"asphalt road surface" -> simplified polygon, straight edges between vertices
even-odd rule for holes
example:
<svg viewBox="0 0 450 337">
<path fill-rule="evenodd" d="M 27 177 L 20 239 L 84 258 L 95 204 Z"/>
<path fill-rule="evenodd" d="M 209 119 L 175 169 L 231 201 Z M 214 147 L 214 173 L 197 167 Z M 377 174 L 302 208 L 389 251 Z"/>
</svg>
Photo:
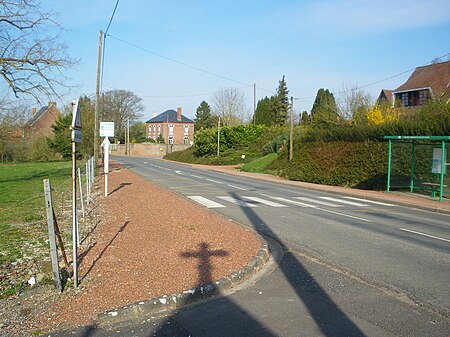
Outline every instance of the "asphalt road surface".
<svg viewBox="0 0 450 337">
<path fill-rule="evenodd" d="M 152 318 L 117 329 L 117 333 L 145 336 L 419 336 L 447 336 L 450 329 L 450 216 L 392 204 L 303 189 L 299 187 L 256 180 L 145 157 L 114 157 L 114 159 L 140 175 L 191 200 L 244 225 L 253 228 L 278 246 L 279 252 L 269 268 L 250 286 L 231 294 L 189 306 L 167 316 Z M 110 331 L 89 327 L 74 333 L 80 336 L 107 336 Z"/>
</svg>

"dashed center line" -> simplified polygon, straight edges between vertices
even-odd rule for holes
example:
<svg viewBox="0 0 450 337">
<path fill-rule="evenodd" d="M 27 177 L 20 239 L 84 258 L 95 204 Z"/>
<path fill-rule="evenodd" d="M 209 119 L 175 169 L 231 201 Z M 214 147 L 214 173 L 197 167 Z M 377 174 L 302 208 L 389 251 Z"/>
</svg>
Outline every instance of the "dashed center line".
<svg viewBox="0 0 450 337">
<path fill-rule="evenodd" d="M 398 228 L 399 230 L 423 236 L 439 240 L 447 242 L 450 242 L 450 240 L 448 239 L 443 238 L 431 235 L 428 234 L 415 231 L 403 228 Z"/>
<path fill-rule="evenodd" d="M 205 179 L 205 180 L 215 183 L 220 184 L 224 184 L 222 182 L 212 179 Z"/>
<path fill-rule="evenodd" d="M 229 187 L 245 191 L 247 191 L 247 189 L 233 185 L 226 185 Z"/>
</svg>

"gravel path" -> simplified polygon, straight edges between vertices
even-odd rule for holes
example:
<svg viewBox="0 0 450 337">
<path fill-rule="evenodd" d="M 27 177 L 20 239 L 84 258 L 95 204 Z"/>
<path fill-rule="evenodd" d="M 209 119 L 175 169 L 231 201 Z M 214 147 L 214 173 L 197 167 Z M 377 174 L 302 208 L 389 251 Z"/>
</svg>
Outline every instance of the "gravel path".
<svg viewBox="0 0 450 337">
<path fill-rule="evenodd" d="M 90 324 L 97 314 L 111 309 L 155 297 L 182 291 L 208 282 L 217 280 L 246 265 L 257 253 L 261 244 L 252 231 L 248 230 L 149 182 L 113 162 L 110 168 L 109 180 L 110 196 L 99 198 L 102 221 L 94 233 L 84 242 L 80 251 L 79 271 L 80 283 L 79 289 L 66 291 L 60 296 L 34 297 L 34 308 L 30 300 L 16 300 L 23 303 L 21 307 L 21 329 L 30 331 L 38 329 L 45 332 Z M 210 260 L 207 270 L 200 262 L 202 258 Z M 208 258 L 197 253 L 201 248 L 209 254 Z M 46 302 L 45 306 L 36 306 L 36 301 Z M 22 310 L 26 306 L 31 306 L 31 310 Z"/>
</svg>

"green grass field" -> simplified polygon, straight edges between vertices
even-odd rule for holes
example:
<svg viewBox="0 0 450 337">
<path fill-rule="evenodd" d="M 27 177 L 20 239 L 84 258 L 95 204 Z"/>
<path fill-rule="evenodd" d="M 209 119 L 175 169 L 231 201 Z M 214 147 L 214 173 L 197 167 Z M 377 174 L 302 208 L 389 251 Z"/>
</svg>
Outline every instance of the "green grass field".
<svg viewBox="0 0 450 337">
<path fill-rule="evenodd" d="M 278 154 L 274 153 L 271 153 L 263 157 L 258 158 L 244 165 L 239 167 L 240 171 L 259 173 L 271 173 L 267 171 L 266 167 L 276 159 L 278 158 Z"/>
<path fill-rule="evenodd" d="M 43 187 L 43 179 L 51 179 L 53 194 L 70 189 L 71 185 L 71 162 L 63 162 L 33 163 L 11 164 L 0 164 L 0 263 L 7 261 L 14 261 L 23 256 L 31 242 L 44 244 L 46 239 L 45 235 L 47 228 L 45 213 L 45 203 Z"/>
</svg>

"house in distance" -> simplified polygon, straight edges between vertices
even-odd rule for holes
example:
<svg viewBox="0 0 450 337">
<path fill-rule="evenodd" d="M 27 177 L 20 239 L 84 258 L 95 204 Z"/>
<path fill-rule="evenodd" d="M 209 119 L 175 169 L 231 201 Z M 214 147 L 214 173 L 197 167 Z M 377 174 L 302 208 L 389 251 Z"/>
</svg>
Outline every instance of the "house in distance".
<svg viewBox="0 0 450 337">
<path fill-rule="evenodd" d="M 445 98 L 446 100 L 450 98 L 450 61 L 446 61 L 447 62 L 434 63 L 416 68 L 407 81 L 395 90 L 382 90 L 378 98 L 378 102 L 384 101 L 393 106 L 401 106 L 410 109 L 414 109 L 424 105 L 431 99 Z"/>
<path fill-rule="evenodd" d="M 38 110 L 34 107 L 32 109 L 32 116 L 25 124 L 23 128 L 23 138 L 29 140 L 37 136 L 42 136 L 49 137 L 53 135 L 53 130 L 51 126 L 54 124 L 57 118 L 61 117 L 61 113 L 56 106 L 56 102 L 49 102 L 48 105 L 43 107 Z"/>
<path fill-rule="evenodd" d="M 156 141 L 158 138 L 162 138 L 166 144 L 177 145 L 192 145 L 194 138 L 194 121 L 182 115 L 182 108 L 178 107 L 176 111 L 171 109 L 163 112 L 146 121 L 146 135 L 147 139 L 152 139 Z"/>
</svg>

